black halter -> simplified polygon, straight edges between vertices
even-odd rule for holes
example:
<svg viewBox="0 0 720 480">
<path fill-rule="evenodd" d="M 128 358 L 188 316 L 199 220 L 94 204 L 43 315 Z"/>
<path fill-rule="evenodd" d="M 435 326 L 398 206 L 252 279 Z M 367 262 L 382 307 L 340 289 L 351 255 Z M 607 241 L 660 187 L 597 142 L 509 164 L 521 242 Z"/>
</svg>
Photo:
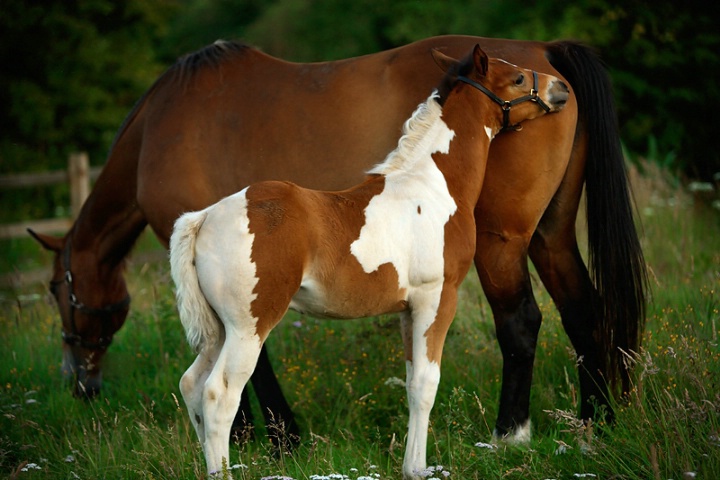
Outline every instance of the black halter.
<svg viewBox="0 0 720 480">
<path fill-rule="evenodd" d="M 59 284 L 66 283 L 68 291 L 68 303 L 70 308 L 69 317 L 71 332 L 69 333 L 63 328 L 61 333 L 63 341 L 70 346 L 78 346 L 89 349 L 95 349 L 106 348 L 112 343 L 112 334 L 107 335 L 103 334 L 96 342 L 90 342 L 83 339 L 77 332 L 74 314 L 76 310 L 84 314 L 94 316 L 99 316 L 117 313 L 126 309 L 129 305 L 131 300 L 129 295 L 119 302 L 98 308 L 90 307 L 79 301 L 74 293 L 73 284 L 73 278 L 70 268 L 70 236 L 63 250 L 62 266 L 65 271 L 62 280 L 50 281 L 50 291 L 55 294 Z M 101 331 L 105 331 L 105 322 Z"/>
<path fill-rule="evenodd" d="M 523 128 L 519 125 L 509 125 L 509 114 L 512 106 L 528 101 L 537 103 L 547 114 L 552 109 L 541 99 L 538 93 L 538 77 L 537 72 L 533 71 L 533 86 L 529 94 L 510 101 L 503 100 L 491 91 L 479 83 L 465 76 L 458 76 L 458 80 L 468 84 L 474 87 L 487 95 L 491 100 L 500 105 L 503 111 L 503 123 L 502 130 L 508 129 L 517 131 Z"/>
</svg>

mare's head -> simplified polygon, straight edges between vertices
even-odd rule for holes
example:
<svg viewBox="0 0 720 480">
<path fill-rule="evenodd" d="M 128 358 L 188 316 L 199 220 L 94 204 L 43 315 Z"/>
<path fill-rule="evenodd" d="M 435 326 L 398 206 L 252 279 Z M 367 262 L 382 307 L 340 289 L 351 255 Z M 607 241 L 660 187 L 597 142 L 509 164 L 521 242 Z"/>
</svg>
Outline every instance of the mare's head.
<svg viewBox="0 0 720 480">
<path fill-rule="evenodd" d="M 464 89 L 477 90 L 484 97 L 497 105 L 499 114 L 492 117 L 498 120 L 496 125 L 490 126 L 494 134 L 501 130 L 520 130 L 520 122 L 538 117 L 546 113 L 557 112 L 564 107 L 569 96 L 569 90 L 566 84 L 554 76 L 540 73 L 516 66 L 501 59 L 489 58 L 478 44 L 471 53 L 463 59 L 459 60 L 449 57 L 436 50 L 432 51 L 435 62 L 447 73 L 438 89 L 440 101 L 444 102 L 450 93 Z"/>
<path fill-rule="evenodd" d="M 114 335 L 122 326 L 127 315 L 130 301 L 122 275 L 121 266 L 108 267 L 97 260 L 96 252 L 74 251 L 71 244 L 72 231 L 63 239 L 28 231 L 44 248 L 55 253 L 50 290 L 56 300 L 62 322 L 61 332 L 63 349 L 62 364 L 62 375 L 74 384 L 73 392 L 76 396 L 91 398 L 99 393 L 102 383 L 101 362 Z"/>
</svg>

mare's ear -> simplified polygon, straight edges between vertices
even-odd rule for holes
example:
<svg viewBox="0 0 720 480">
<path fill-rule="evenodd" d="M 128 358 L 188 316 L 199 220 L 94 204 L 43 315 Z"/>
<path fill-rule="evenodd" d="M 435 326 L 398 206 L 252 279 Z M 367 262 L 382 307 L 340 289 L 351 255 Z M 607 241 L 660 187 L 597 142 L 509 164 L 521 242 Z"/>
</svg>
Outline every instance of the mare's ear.
<svg viewBox="0 0 720 480">
<path fill-rule="evenodd" d="M 42 246 L 46 249 L 57 253 L 61 251 L 63 246 L 63 239 L 35 232 L 28 228 L 27 230 L 30 235 Z"/>
<path fill-rule="evenodd" d="M 437 49 L 433 48 L 431 51 L 432 56 L 435 62 L 438 66 L 443 72 L 448 72 L 451 68 L 459 63 L 456 59 L 442 53 Z"/>
<path fill-rule="evenodd" d="M 482 49 L 478 43 L 474 48 L 473 55 L 473 59 L 475 67 L 478 72 L 480 76 L 486 76 L 488 69 L 488 57 L 486 53 Z"/>
</svg>

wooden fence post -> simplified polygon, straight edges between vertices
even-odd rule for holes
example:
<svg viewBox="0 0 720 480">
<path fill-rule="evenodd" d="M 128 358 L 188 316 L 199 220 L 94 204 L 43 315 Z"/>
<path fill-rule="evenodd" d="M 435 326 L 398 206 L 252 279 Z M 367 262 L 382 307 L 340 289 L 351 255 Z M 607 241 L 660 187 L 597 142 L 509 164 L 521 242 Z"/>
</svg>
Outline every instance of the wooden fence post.
<svg viewBox="0 0 720 480">
<path fill-rule="evenodd" d="M 90 188 L 89 165 L 88 154 L 85 152 L 75 152 L 70 155 L 68 163 L 68 174 L 70 183 L 71 205 L 71 215 L 74 220 L 77 217 L 84 202 L 89 195 Z"/>
</svg>

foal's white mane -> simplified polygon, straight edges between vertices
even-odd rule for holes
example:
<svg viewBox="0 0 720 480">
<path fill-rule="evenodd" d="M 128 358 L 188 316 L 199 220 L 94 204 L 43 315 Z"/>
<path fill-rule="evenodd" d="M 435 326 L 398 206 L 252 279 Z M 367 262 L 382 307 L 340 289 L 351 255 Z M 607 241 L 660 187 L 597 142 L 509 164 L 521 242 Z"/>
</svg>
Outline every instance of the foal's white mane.
<svg viewBox="0 0 720 480">
<path fill-rule="evenodd" d="M 387 175 L 394 172 L 404 172 L 411 171 L 418 159 L 437 151 L 438 136 L 442 134 L 447 136 L 448 130 L 446 124 L 441 120 L 442 108 L 436 99 L 440 97 L 435 89 L 426 101 L 420 104 L 409 119 L 403 124 L 403 133 L 395 150 L 389 153 L 383 162 L 377 165 L 366 173 L 371 174 Z"/>
</svg>

